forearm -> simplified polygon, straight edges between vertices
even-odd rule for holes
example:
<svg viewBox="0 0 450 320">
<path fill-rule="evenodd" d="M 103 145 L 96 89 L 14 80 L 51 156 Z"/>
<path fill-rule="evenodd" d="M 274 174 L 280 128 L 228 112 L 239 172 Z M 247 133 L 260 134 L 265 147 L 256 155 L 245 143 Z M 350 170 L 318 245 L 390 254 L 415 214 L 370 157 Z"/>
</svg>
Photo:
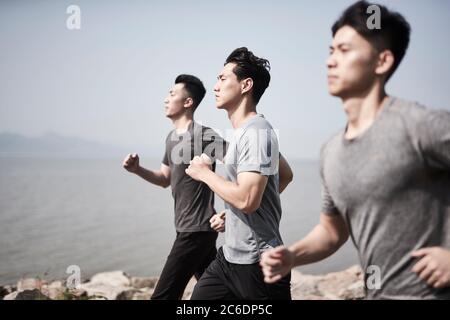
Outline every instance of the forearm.
<svg viewBox="0 0 450 320">
<path fill-rule="evenodd" d="M 338 240 L 332 237 L 325 227 L 323 225 L 319 224 L 304 238 L 296 243 L 289 247 L 289 250 L 293 252 L 295 257 L 294 266 L 298 266 L 312 263 L 320 261 L 328 257 L 338 250 L 345 241 L 344 239 Z"/>
<path fill-rule="evenodd" d="M 139 167 L 135 174 L 142 178 L 143 179 L 153 184 L 160 186 L 164 188 L 169 187 L 170 183 L 169 179 L 160 172 L 158 171 L 153 171 L 146 169 L 142 167 Z"/>
<path fill-rule="evenodd" d="M 201 179 L 204 183 L 208 185 L 211 190 L 226 202 L 230 204 L 236 208 L 245 211 L 248 207 L 248 195 L 240 189 L 238 184 L 234 182 L 229 181 L 218 175 L 212 171 L 207 171 Z"/>
</svg>

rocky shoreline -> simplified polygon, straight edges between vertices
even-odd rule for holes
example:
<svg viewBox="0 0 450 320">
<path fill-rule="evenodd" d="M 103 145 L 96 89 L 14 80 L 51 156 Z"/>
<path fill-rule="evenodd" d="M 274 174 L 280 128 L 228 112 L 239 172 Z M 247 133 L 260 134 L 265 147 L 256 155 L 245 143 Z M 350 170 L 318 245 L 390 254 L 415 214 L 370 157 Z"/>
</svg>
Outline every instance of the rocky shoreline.
<svg viewBox="0 0 450 320">
<path fill-rule="evenodd" d="M 0 299 L 7 300 L 102 300 L 149 300 L 158 281 L 157 277 L 130 277 L 122 271 L 111 271 L 97 274 L 83 283 L 76 289 L 68 289 L 63 281 L 56 281 L 48 282 L 44 280 L 32 278 L 22 279 L 15 285 L 0 286 Z M 308 275 L 296 271 L 292 271 L 291 291 L 293 300 L 351 300 L 364 298 L 364 290 L 363 275 L 360 266 L 353 266 L 343 271 L 330 273 L 325 275 Z M 195 279 L 191 279 L 183 295 L 184 300 L 190 299 L 195 283 Z"/>
</svg>

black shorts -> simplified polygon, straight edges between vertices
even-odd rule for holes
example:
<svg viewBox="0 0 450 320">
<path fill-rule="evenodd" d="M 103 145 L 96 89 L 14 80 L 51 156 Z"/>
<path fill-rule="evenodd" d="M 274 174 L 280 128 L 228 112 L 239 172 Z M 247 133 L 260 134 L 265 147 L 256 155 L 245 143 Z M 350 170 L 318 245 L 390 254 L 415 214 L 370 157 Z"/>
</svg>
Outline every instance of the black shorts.
<svg viewBox="0 0 450 320">
<path fill-rule="evenodd" d="M 207 267 L 214 259 L 217 253 L 216 246 L 216 240 L 218 236 L 218 232 L 177 232 L 177 235 L 169 255 L 167 259 L 152 296 L 151 300 L 177 300 L 181 299 L 186 286 L 193 275 L 199 279 Z"/>
<path fill-rule="evenodd" d="M 279 281 L 273 284 L 268 284 L 264 282 L 264 277 L 259 263 L 249 264 L 244 265 L 231 263 L 225 259 L 222 248 L 220 248 L 215 259 L 209 266 L 195 286 L 191 299 L 194 300 L 291 300 L 290 285 L 291 274 L 290 273 Z"/>
</svg>

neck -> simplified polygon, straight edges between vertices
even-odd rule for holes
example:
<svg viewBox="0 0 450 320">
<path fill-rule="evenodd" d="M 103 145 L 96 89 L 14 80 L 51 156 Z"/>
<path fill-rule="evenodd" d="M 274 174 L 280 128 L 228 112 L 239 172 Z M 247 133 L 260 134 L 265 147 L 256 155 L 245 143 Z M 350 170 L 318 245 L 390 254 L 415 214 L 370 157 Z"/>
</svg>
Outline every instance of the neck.
<svg viewBox="0 0 450 320">
<path fill-rule="evenodd" d="M 188 114 L 184 114 L 176 118 L 171 119 L 173 124 L 175 128 L 177 133 L 181 133 L 186 132 L 190 124 L 193 120 L 193 115 Z"/>
<path fill-rule="evenodd" d="M 383 87 L 375 86 L 372 89 L 359 95 L 355 95 L 351 97 L 343 98 L 344 109 L 347 115 L 347 128 L 345 136 L 348 140 L 356 137 L 361 134 L 372 125 L 388 97 Z"/>
<path fill-rule="evenodd" d="M 256 108 L 256 107 L 253 102 L 248 99 L 244 98 L 234 107 L 227 110 L 228 112 L 228 116 L 234 129 L 236 129 L 240 127 L 244 122 L 256 115 L 257 115 Z"/>
</svg>

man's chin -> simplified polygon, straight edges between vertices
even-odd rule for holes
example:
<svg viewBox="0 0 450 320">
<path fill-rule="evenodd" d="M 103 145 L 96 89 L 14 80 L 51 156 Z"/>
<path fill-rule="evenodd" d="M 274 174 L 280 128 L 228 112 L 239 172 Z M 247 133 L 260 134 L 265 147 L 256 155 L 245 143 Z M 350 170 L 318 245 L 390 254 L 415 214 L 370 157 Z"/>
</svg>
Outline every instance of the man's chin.
<svg viewBox="0 0 450 320">
<path fill-rule="evenodd" d="M 336 97 L 340 97 L 341 95 L 341 91 L 339 90 L 334 89 L 330 88 L 329 87 L 328 91 L 330 95 Z"/>
</svg>

